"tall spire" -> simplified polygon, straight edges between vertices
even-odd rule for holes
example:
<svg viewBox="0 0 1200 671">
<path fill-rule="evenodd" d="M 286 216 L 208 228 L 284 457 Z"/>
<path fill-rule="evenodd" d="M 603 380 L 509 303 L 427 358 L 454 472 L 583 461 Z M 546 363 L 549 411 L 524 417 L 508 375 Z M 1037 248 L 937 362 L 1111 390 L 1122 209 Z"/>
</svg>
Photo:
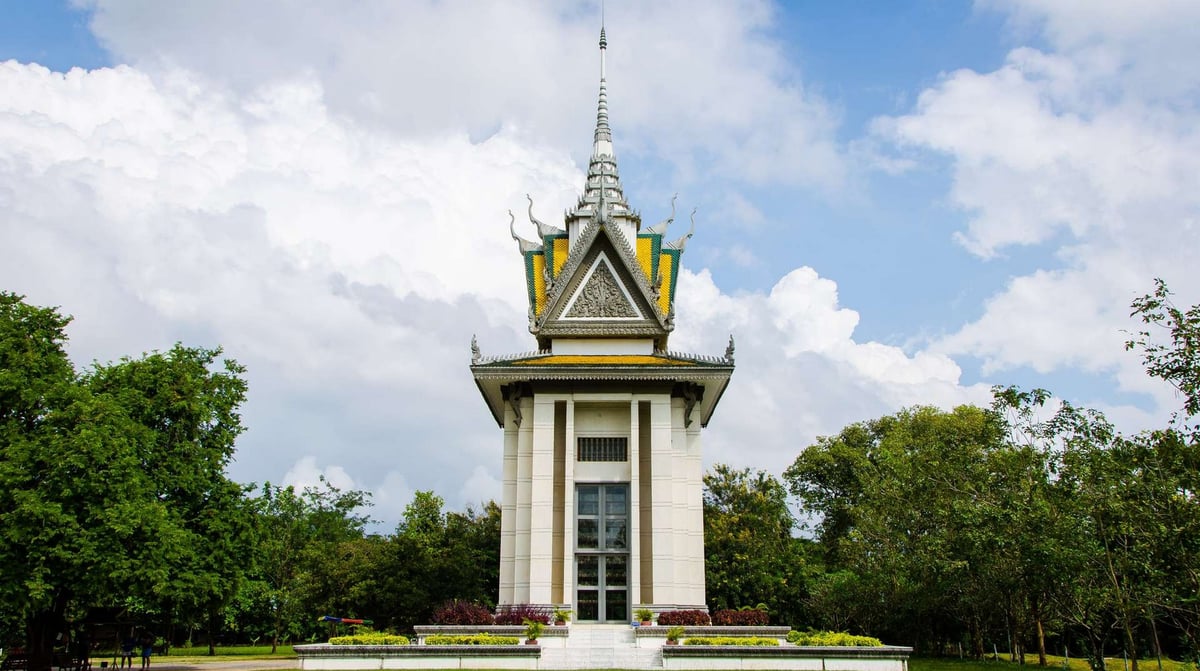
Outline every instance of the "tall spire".
<svg viewBox="0 0 1200 671">
<path fill-rule="evenodd" d="M 599 44 L 600 50 L 600 85 L 596 128 L 594 135 L 594 147 L 593 156 L 613 155 L 612 138 L 611 130 L 608 123 L 608 113 L 605 68 L 605 56 L 607 44 L 604 26 L 601 27 Z"/>
<path fill-rule="evenodd" d="M 570 236 L 570 246 L 574 246 L 582 226 L 594 221 L 619 227 L 627 240 L 634 241 L 640 224 L 640 218 L 629 206 L 624 196 L 618 172 L 609 123 L 605 63 L 607 41 L 605 28 L 602 23 L 599 42 L 600 50 L 600 86 L 593 149 L 583 193 L 576 207 L 565 215 Z"/>
</svg>

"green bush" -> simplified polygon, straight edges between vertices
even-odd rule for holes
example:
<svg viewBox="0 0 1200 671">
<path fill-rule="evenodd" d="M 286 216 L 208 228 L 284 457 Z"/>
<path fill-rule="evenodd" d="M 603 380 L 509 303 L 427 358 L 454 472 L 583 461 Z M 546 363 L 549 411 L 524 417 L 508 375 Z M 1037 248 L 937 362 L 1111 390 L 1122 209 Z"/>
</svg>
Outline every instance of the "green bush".
<svg viewBox="0 0 1200 671">
<path fill-rule="evenodd" d="M 473 634 L 451 635 L 446 634 L 432 635 L 425 638 L 426 645 L 518 645 L 520 641 L 519 637 L 507 636 L 501 636 L 485 633 Z"/>
<path fill-rule="evenodd" d="M 368 633 L 360 633 L 352 635 L 335 637 L 329 639 L 329 644 L 334 645 L 409 645 L 409 639 L 404 636 L 389 634 L 378 632 L 372 632 Z"/>
<path fill-rule="evenodd" d="M 734 646 L 778 646 L 780 642 L 776 639 L 763 637 L 741 637 L 727 636 L 725 637 L 692 637 L 688 638 L 684 641 L 684 645 Z"/>
<path fill-rule="evenodd" d="M 787 641 L 798 646 L 833 646 L 856 647 L 876 647 L 884 645 L 879 639 L 873 637 L 853 635 L 843 632 L 816 631 L 810 630 L 805 632 L 795 631 L 788 632 Z"/>
</svg>

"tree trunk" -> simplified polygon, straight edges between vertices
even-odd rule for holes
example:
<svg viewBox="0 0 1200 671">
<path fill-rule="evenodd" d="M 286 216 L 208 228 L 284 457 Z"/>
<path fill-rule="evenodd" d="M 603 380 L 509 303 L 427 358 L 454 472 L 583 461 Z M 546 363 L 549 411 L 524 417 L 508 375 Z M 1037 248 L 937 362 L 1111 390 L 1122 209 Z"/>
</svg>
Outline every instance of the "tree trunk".
<svg viewBox="0 0 1200 671">
<path fill-rule="evenodd" d="M 1038 646 L 1038 652 L 1039 666 L 1043 667 L 1047 666 L 1045 639 L 1044 627 L 1040 611 L 1036 611 L 1035 616 L 1036 631 Z"/>
<path fill-rule="evenodd" d="M 984 646 L 984 642 L 978 615 L 972 618 L 971 626 L 972 648 L 972 658 L 976 660 L 983 660 L 985 653 Z"/>
<path fill-rule="evenodd" d="M 1149 617 L 1153 638 L 1153 642 L 1157 661 L 1158 671 L 1163 671 L 1162 657 L 1162 653 L 1159 639 L 1158 637 L 1156 623 L 1153 617 Z"/>
<path fill-rule="evenodd" d="M 215 656 L 215 644 L 213 630 L 213 624 L 214 618 L 210 613 L 206 619 L 207 623 L 208 651 L 208 656 Z"/>
<path fill-rule="evenodd" d="M 29 671 L 49 671 L 53 664 L 53 648 L 68 634 L 64 615 L 69 598 L 65 591 L 60 591 L 56 596 L 51 609 L 37 612 L 27 620 L 26 635 L 29 660 L 28 667 Z"/>
</svg>

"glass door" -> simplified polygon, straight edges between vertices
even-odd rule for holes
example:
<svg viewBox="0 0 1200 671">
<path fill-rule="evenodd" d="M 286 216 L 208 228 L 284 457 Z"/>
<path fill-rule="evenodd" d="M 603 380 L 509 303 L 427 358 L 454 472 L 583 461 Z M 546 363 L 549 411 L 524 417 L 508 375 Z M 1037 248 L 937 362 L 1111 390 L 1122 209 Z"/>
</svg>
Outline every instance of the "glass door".
<svg viewBox="0 0 1200 671">
<path fill-rule="evenodd" d="M 627 622 L 629 618 L 628 601 L 628 549 L 629 489 L 627 484 L 610 485 L 578 485 L 576 507 L 576 576 L 577 596 L 576 603 L 577 621 L 610 622 Z"/>
</svg>

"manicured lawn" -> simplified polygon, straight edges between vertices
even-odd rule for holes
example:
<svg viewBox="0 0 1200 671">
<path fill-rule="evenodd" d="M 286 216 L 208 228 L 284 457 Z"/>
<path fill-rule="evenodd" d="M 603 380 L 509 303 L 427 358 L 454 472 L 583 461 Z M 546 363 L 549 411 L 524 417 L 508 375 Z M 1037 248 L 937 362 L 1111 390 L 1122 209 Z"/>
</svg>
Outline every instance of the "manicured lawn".
<svg viewBox="0 0 1200 671">
<path fill-rule="evenodd" d="M 1023 668 L 1007 660 L 1007 656 L 1001 655 L 1001 661 L 989 660 L 981 661 L 961 660 L 949 658 L 911 658 L 909 664 L 910 671 L 1003 671 Z M 1063 658 L 1047 655 L 1047 667 L 1037 667 L 1037 655 L 1027 655 L 1025 669 L 1032 671 L 1043 669 L 1047 671 L 1063 671 Z M 1163 659 L 1163 671 L 1198 671 L 1195 664 Z M 1087 661 L 1081 658 L 1070 658 L 1068 671 L 1091 671 Z M 1119 658 L 1106 658 L 1107 671 L 1125 671 L 1124 661 Z M 1153 659 L 1141 659 L 1139 663 L 1139 671 L 1158 671 L 1157 661 Z"/>
<path fill-rule="evenodd" d="M 215 648 L 215 656 L 208 656 L 208 648 L 204 646 L 187 648 L 183 647 L 172 648 L 168 656 L 171 662 L 192 663 L 202 663 L 206 661 L 239 661 L 259 659 L 274 659 L 295 658 L 296 656 L 291 645 L 280 645 L 275 653 L 271 654 L 271 646 L 219 646 Z"/>
</svg>

